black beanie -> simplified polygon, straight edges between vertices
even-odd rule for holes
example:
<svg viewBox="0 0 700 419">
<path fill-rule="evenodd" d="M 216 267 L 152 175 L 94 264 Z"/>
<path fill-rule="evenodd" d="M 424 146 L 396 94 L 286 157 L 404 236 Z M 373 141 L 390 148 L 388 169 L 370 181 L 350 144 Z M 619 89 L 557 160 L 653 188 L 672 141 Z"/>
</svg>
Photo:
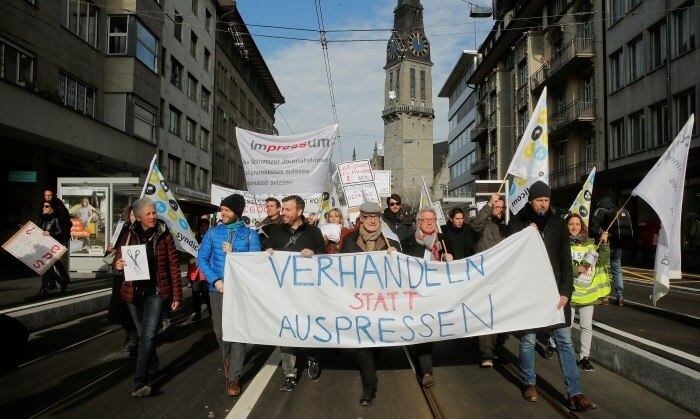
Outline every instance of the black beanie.
<svg viewBox="0 0 700 419">
<path fill-rule="evenodd" d="M 226 197 L 222 200 L 220 205 L 229 209 L 239 218 L 241 217 L 245 208 L 246 203 L 244 197 L 239 194 L 233 194 Z"/>
<path fill-rule="evenodd" d="M 533 201 L 534 199 L 546 197 L 550 199 L 551 195 L 550 187 L 542 181 L 537 181 L 529 187 L 529 191 L 528 200 Z"/>
</svg>

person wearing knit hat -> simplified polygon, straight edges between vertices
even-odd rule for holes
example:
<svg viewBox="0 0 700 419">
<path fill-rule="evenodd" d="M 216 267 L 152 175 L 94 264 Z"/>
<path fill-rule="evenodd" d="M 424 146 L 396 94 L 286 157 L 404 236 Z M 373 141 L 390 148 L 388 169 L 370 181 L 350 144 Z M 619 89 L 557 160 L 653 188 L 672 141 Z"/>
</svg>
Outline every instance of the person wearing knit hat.
<svg viewBox="0 0 700 419">
<path fill-rule="evenodd" d="M 584 395 L 580 380 L 576 357 L 571 338 L 571 314 L 570 302 L 574 289 L 572 263 L 568 230 L 562 218 L 555 214 L 550 206 L 550 187 L 543 182 L 537 181 L 530 186 L 528 198 L 529 202 L 516 216 L 512 217 L 508 225 L 508 234 L 514 234 L 529 227 L 536 228 L 543 240 L 550 262 L 560 297 L 557 309 L 563 309 L 566 322 L 551 327 L 557 348 L 560 367 L 565 382 L 568 400 L 568 408 L 573 411 L 585 411 L 597 408 L 596 404 Z M 539 400 L 536 384 L 535 359 L 536 330 L 519 332 L 520 340 L 520 368 L 524 385 L 522 392 L 524 398 L 531 403 Z"/>
<path fill-rule="evenodd" d="M 222 223 L 209 229 L 203 238 L 198 252 L 197 265 L 209 284 L 213 328 L 223 356 L 224 373 L 226 378 L 226 391 L 229 396 L 237 396 L 241 394 L 240 379 L 244 363 L 246 344 L 241 342 L 227 342 L 222 340 L 222 317 L 224 285 L 224 269 L 227 253 L 255 252 L 261 250 L 258 234 L 252 229 L 245 225 L 242 216 L 246 203 L 244 197 L 239 194 L 233 194 L 226 197 L 221 201 L 220 210 Z"/>
</svg>

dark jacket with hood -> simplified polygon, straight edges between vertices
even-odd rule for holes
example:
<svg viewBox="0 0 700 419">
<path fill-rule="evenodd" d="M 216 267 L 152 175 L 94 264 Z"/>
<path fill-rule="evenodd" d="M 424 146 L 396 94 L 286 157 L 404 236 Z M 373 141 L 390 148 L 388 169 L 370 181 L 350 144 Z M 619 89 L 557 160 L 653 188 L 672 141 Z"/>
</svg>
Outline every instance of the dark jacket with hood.
<svg viewBox="0 0 700 419">
<path fill-rule="evenodd" d="M 447 252 L 451 254 L 455 260 L 463 259 L 467 257 L 471 256 L 475 253 L 475 249 L 478 238 L 473 228 L 465 222 L 462 227 L 458 228 L 454 226 L 451 222 L 449 222 L 441 227 Z"/>
<path fill-rule="evenodd" d="M 304 221 L 297 230 L 292 230 L 288 225 L 282 224 L 277 224 L 271 225 L 269 236 L 265 245 L 265 249 L 270 249 L 282 251 L 298 252 L 306 248 L 310 249 L 316 254 L 324 254 L 326 250 L 326 244 L 322 234 L 319 228 L 311 225 Z"/>
<path fill-rule="evenodd" d="M 388 208 L 383 211 L 381 218 L 385 222 L 386 222 L 389 227 L 399 238 L 401 242 L 402 242 L 412 236 L 415 230 L 414 221 L 411 216 L 401 213 L 395 214 Z"/>
<path fill-rule="evenodd" d="M 492 208 L 487 202 L 477 214 L 473 223 L 474 229 L 480 236 L 475 249 L 476 252 L 481 252 L 493 247 L 502 241 L 507 235 L 507 227 L 503 221 L 495 221 L 491 215 L 492 213 Z"/>
<path fill-rule="evenodd" d="M 618 211 L 618 209 L 614 202 L 611 198 L 606 196 L 600 199 L 596 210 L 590 218 L 590 226 L 589 231 L 591 236 L 597 239 L 599 239 L 603 231 L 610 225 Z M 622 243 L 619 234 L 619 230 L 614 224 L 609 231 L 609 243 L 611 249 L 618 249 L 622 247 Z M 596 216 L 602 210 L 602 216 Z"/>
<path fill-rule="evenodd" d="M 557 325 L 558 327 L 569 326 L 571 322 L 570 302 L 573 292 L 573 277 L 569 235 L 562 218 L 553 213 L 551 206 L 544 216 L 539 216 L 532 208 L 531 204 L 526 204 L 524 208 L 515 216 L 511 219 L 508 228 L 509 235 L 514 234 L 526 228 L 532 223 L 536 224 L 544 242 L 554 274 L 560 296 L 566 296 L 569 300 L 564 308 L 566 325 Z"/>
</svg>

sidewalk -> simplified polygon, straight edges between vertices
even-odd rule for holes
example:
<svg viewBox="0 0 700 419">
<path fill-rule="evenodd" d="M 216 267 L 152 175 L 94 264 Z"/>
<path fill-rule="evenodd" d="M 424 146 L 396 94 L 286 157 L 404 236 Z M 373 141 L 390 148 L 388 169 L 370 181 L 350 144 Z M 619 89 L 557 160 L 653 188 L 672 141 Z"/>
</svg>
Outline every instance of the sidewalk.
<svg viewBox="0 0 700 419">
<path fill-rule="evenodd" d="M 111 288 L 112 284 L 113 273 L 104 273 L 100 272 L 87 274 L 83 273 L 71 273 L 71 281 L 65 293 L 60 293 L 60 287 L 55 290 L 50 290 L 48 296 L 41 298 L 37 297 L 41 284 L 41 277 L 31 277 L 7 280 L 0 280 L 0 309 L 5 309 L 40 302 L 47 302 L 57 298 L 73 295 L 100 289 Z"/>
</svg>

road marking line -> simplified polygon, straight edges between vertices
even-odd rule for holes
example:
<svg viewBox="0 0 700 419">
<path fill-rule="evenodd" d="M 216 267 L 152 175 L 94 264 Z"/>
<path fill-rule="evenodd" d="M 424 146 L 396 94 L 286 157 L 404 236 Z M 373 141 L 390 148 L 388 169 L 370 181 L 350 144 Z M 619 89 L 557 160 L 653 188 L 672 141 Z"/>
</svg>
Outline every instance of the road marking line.
<svg viewBox="0 0 700 419">
<path fill-rule="evenodd" d="M 106 291 L 111 291 L 111 288 L 106 288 L 79 294 L 63 297 L 45 301 L 7 309 L 0 311 L 0 314 L 6 314 L 23 310 L 46 305 L 78 298 L 96 294 L 105 292 Z"/>
<path fill-rule="evenodd" d="M 650 281 L 653 281 L 654 279 L 655 278 L 645 275 L 630 271 L 626 269 L 621 269 L 621 271 L 629 275 L 633 275 L 638 277 L 641 278 L 646 279 Z"/>
<path fill-rule="evenodd" d="M 622 268 L 622 270 L 631 269 L 637 270 L 640 271 L 644 271 L 653 273 L 654 271 L 653 269 L 641 268 L 637 268 L 630 267 L 626 268 Z M 682 273 L 683 277 L 696 278 L 700 279 L 700 275 L 696 274 L 688 273 Z"/>
<path fill-rule="evenodd" d="M 697 364 L 700 364 L 700 357 L 695 356 L 671 347 L 631 334 L 597 321 L 593 321 L 593 325 L 596 327 L 627 338 L 674 355 L 691 361 Z"/>
<path fill-rule="evenodd" d="M 679 286 L 675 285 L 675 283 L 671 283 L 670 291 L 674 291 L 679 292 L 686 294 L 690 294 L 695 295 L 700 294 L 700 289 L 691 287 L 687 287 Z M 648 286 L 652 286 L 653 284 L 646 281 L 628 278 L 623 278 L 628 282 L 639 285 Z"/>
<path fill-rule="evenodd" d="M 227 419 L 244 419 L 248 417 L 277 368 L 281 359 L 280 347 L 277 347 L 266 361 L 264 366 L 260 370 L 242 394 L 227 416 Z"/>
</svg>

